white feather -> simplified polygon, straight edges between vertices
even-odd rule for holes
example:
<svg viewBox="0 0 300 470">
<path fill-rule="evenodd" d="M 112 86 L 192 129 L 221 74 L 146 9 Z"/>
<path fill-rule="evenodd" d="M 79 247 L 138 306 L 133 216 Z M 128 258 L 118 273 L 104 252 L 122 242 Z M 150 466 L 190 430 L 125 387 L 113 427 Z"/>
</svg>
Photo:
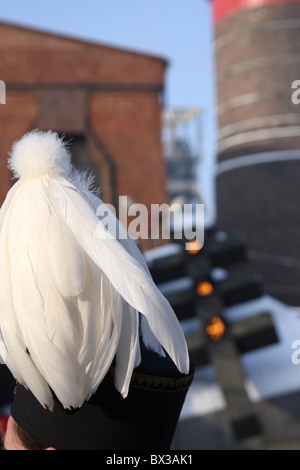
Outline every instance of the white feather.
<svg viewBox="0 0 300 470">
<path fill-rule="evenodd" d="M 123 397 L 127 397 L 132 371 L 140 362 L 140 329 L 146 346 L 163 355 L 165 350 L 182 373 L 189 373 L 189 359 L 184 335 L 172 308 L 154 284 L 142 255 L 123 227 L 119 225 L 122 236 L 118 239 L 108 232 L 96 215 L 97 206 L 104 203 L 93 194 L 78 174 L 70 171 L 69 154 L 60 140 L 52 133 L 33 132 L 15 145 L 10 161 L 10 166 L 20 178 L 8 194 L 0 213 L 0 338 L 6 362 L 16 379 L 31 390 L 43 406 L 52 407 L 51 388 L 65 408 L 78 407 L 94 393 L 106 374 L 114 359 L 116 363 L 115 385 Z M 114 223 L 119 224 L 110 211 L 109 216 Z"/>
</svg>

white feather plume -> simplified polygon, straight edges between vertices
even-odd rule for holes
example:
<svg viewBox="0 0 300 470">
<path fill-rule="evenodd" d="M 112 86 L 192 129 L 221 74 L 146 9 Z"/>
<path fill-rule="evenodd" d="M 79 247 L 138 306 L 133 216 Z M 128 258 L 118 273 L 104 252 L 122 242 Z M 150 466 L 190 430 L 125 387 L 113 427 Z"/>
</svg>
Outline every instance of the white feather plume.
<svg viewBox="0 0 300 470">
<path fill-rule="evenodd" d="M 189 373 L 189 359 L 184 335 L 172 308 L 154 284 L 141 252 L 106 206 L 111 221 L 117 224 L 122 236 L 118 239 L 109 233 L 96 215 L 96 209 L 103 202 L 94 194 L 81 176 L 72 168 L 70 154 L 62 140 L 53 132 L 34 131 L 25 135 L 21 140 L 13 145 L 9 166 L 19 180 L 9 192 L 0 212 L 0 332 L 1 356 L 17 380 L 31 390 L 43 406 L 52 408 L 52 389 L 65 408 L 78 407 L 96 391 L 115 358 L 116 364 L 115 385 L 123 397 L 127 397 L 132 371 L 140 362 L 140 331 L 147 347 L 163 355 L 165 350 L 182 373 Z"/>
</svg>

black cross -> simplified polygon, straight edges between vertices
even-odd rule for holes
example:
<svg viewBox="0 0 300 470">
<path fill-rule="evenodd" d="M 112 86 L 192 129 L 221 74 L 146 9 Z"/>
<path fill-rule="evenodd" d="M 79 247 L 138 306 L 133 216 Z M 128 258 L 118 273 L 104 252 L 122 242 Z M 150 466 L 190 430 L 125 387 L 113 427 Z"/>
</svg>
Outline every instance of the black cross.
<svg viewBox="0 0 300 470">
<path fill-rule="evenodd" d="M 174 252 L 151 260 L 149 267 L 155 282 L 169 301 L 180 321 L 195 317 L 199 319 L 200 329 L 186 337 L 191 359 L 198 368 L 212 363 L 227 403 L 227 410 L 236 438 L 242 439 L 262 432 L 262 428 L 245 388 L 245 379 L 240 360 L 240 354 L 277 343 L 278 339 L 270 313 L 266 312 L 230 323 L 226 321 L 223 308 L 257 298 L 263 294 L 262 279 L 247 260 L 246 242 L 242 234 L 212 234 L 207 235 L 207 240 L 202 248 L 197 247 L 189 252 L 185 249 L 186 240 L 174 247 Z"/>
</svg>

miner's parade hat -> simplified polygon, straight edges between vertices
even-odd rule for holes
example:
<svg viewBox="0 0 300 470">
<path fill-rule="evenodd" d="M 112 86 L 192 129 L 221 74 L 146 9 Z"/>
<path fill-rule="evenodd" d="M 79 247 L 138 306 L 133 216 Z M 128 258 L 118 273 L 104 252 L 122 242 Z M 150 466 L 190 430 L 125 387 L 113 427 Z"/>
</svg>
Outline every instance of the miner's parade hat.
<svg viewBox="0 0 300 470">
<path fill-rule="evenodd" d="M 0 361 L 6 365 L 17 382 L 11 413 L 19 433 L 23 432 L 49 447 L 65 450 L 130 449 L 169 448 L 193 374 L 183 330 L 170 304 L 154 283 L 145 260 L 137 245 L 94 189 L 92 177 L 73 168 L 68 144 L 56 132 L 35 130 L 27 133 L 13 145 L 8 164 L 16 180 L 8 193 L 0 212 Z M 117 237 L 109 224 L 97 215 L 99 207 L 104 207 L 113 226 L 119 226 Z"/>
<path fill-rule="evenodd" d="M 193 368 L 187 376 L 180 374 L 168 357 L 163 358 L 143 348 L 141 365 L 133 372 L 128 396 L 124 399 L 114 387 L 114 366 L 112 366 L 93 397 L 79 409 L 67 410 L 55 398 L 53 411 L 43 408 L 30 391 L 25 389 L 23 385 L 16 385 L 15 396 L 11 412 L 13 417 L 20 427 L 25 430 L 32 436 L 45 444 L 60 450 L 163 450 L 170 449 L 182 407 L 188 390 L 193 380 Z"/>
</svg>

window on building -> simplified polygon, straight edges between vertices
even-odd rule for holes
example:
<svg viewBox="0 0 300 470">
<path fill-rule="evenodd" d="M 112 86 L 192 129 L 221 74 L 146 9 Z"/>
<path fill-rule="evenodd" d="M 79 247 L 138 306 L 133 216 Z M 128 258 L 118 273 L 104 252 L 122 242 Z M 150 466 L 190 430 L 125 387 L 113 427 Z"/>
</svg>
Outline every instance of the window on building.
<svg viewBox="0 0 300 470">
<path fill-rule="evenodd" d="M 69 143 L 69 147 L 72 157 L 72 163 L 76 169 L 83 171 L 87 171 L 93 174 L 96 188 L 100 188 L 100 174 L 99 167 L 93 160 L 89 154 L 87 150 L 86 140 L 84 135 L 65 135 L 64 140 Z"/>
</svg>

